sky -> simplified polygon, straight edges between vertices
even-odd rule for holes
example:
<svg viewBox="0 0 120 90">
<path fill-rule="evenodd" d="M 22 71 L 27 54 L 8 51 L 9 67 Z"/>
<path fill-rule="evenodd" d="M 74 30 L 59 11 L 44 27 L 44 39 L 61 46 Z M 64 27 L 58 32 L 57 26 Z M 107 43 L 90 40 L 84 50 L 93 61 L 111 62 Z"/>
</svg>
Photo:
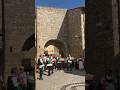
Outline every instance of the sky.
<svg viewBox="0 0 120 90">
<path fill-rule="evenodd" d="M 85 6 L 85 0 L 36 0 L 36 6 L 43 6 L 52 7 L 65 8 L 69 9 L 74 8 Z"/>
</svg>

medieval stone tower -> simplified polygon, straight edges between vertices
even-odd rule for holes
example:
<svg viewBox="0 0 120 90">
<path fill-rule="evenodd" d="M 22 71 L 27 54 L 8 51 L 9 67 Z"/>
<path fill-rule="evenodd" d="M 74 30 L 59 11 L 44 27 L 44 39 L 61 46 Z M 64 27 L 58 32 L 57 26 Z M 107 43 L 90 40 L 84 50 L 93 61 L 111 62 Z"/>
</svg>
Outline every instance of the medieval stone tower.
<svg viewBox="0 0 120 90">
<path fill-rule="evenodd" d="M 119 50 L 119 40 L 118 23 L 118 15 L 117 0 L 99 0 L 101 1 L 95 0 L 86 0 L 86 16 L 85 23 L 86 21 L 85 28 L 85 40 L 86 46 L 85 53 L 86 57 L 85 62 L 85 66 L 88 73 L 96 74 L 100 75 L 104 73 L 106 70 L 110 69 L 113 61 L 113 57 L 117 54 L 118 54 Z M 96 66 L 98 67 L 95 67 Z"/>
<path fill-rule="evenodd" d="M 36 11 L 37 11 L 36 25 L 37 35 L 37 56 L 44 53 L 45 48 L 50 45 L 54 45 L 61 49 L 61 51 L 64 57 L 68 56 L 68 54 L 69 54 L 74 57 L 78 58 L 78 57 L 82 56 L 83 48 L 84 44 L 83 46 L 82 38 L 85 38 L 81 36 L 84 35 L 81 33 L 84 33 L 84 21 L 85 19 L 84 14 L 84 8 L 80 8 L 70 9 L 70 10 L 58 8 L 46 7 L 38 7 Z"/>
<path fill-rule="evenodd" d="M 4 25 L 2 20 L 3 16 L 3 10 L 1 5 L 0 10 L 0 36 L 2 32 L 2 26 L 4 26 L 4 27 L 5 33 L 4 31 L 5 41 L 5 45 L 4 43 L 5 49 L 4 48 L 5 56 L 4 64 L 3 61 L 0 61 L 0 65 L 3 65 L 4 69 L 3 72 L 4 70 L 5 79 L 7 79 L 7 77 L 10 73 L 11 68 L 14 67 L 19 67 L 24 59 L 35 59 L 37 53 L 37 57 L 41 54 L 43 54 L 46 47 L 52 44 L 59 48 L 62 55 L 66 56 L 70 54 L 75 57 L 80 57 L 84 48 L 83 47 L 84 44 L 82 42 L 84 35 L 83 37 L 84 25 L 84 8 L 77 8 L 68 10 L 66 9 L 55 8 L 45 7 L 41 7 L 37 8 L 37 14 L 35 11 L 35 1 L 33 0 L 14 0 L 10 1 L 8 0 L 4 0 Z M 2 53 L 2 37 L 0 37 L 0 53 Z M 36 25 L 35 22 L 35 13 L 36 15 Z M 0 4 L 1 4 L 1 0 L 0 0 Z"/>
<path fill-rule="evenodd" d="M 4 2 L 4 13 L 5 29 L 5 66 L 4 64 L 5 68 L 5 72 L 4 73 L 6 76 L 6 78 L 8 74 L 9 76 L 10 70 L 11 68 L 17 66 L 15 67 L 19 67 L 21 63 L 21 60 L 25 57 L 26 51 L 28 52 L 29 50 L 27 48 L 28 44 L 27 46 L 30 37 L 33 37 L 34 39 L 35 31 L 35 1 L 33 0 L 3 0 Z M 1 32 L 1 27 L 2 23 L 1 19 L 2 15 L 2 8 L 0 5 L 0 30 Z M 1 0 L 0 1 L 1 3 Z"/>
</svg>

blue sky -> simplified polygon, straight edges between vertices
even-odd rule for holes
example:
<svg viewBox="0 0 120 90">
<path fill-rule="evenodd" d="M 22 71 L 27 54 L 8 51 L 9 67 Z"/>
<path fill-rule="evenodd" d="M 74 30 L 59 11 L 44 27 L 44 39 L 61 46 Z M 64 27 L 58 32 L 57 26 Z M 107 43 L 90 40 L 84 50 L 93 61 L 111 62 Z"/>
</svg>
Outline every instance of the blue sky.
<svg viewBox="0 0 120 90">
<path fill-rule="evenodd" d="M 36 0 L 36 6 L 45 6 L 52 7 L 65 8 L 69 8 L 67 9 L 73 8 L 80 7 L 85 5 L 85 0 Z"/>
</svg>

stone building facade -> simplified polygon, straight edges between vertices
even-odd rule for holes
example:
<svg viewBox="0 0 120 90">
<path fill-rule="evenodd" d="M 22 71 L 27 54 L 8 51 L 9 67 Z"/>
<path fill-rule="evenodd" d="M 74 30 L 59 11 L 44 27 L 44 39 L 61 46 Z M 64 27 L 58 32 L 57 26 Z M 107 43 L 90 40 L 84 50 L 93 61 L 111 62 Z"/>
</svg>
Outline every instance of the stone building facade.
<svg viewBox="0 0 120 90">
<path fill-rule="evenodd" d="M 85 18 L 86 16 L 85 20 L 86 24 L 85 25 L 85 45 L 86 49 L 85 50 L 85 62 L 86 72 L 94 74 L 99 75 L 103 74 L 107 70 L 111 68 L 114 56 L 118 54 L 119 50 L 119 38 L 118 21 L 118 15 L 117 10 L 118 12 L 117 4 L 116 0 L 98 0 L 86 0 L 86 9 L 85 14 L 86 12 Z"/>
<path fill-rule="evenodd" d="M 1 23 L 2 25 L 2 6 L 0 6 L 0 29 L 0 33 L 2 33 L 2 29 L 1 28 L 2 28 Z M 1 46 L 1 37 L 0 39 L 0 48 Z M 0 1 L 0 5 L 1 5 L 1 0 Z"/>
<path fill-rule="evenodd" d="M 37 51 L 38 57 L 39 55 L 44 53 L 44 47 L 46 43 L 50 40 L 54 40 L 58 39 L 59 41 L 64 43 L 64 45 L 68 45 L 66 44 L 67 38 L 67 23 L 62 24 L 64 23 L 62 22 L 66 22 L 66 16 L 65 18 L 67 10 L 65 9 L 54 8 L 48 7 L 41 7 L 37 8 L 37 47 L 38 45 L 37 49 L 38 53 Z"/>
<path fill-rule="evenodd" d="M 74 8 L 76 9 L 72 9 L 68 10 L 67 14 L 68 18 L 68 44 L 69 48 L 67 49 L 69 49 L 69 53 L 73 56 L 77 58 L 82 57 L 84 57 L 84 49 L 85 49 L 84 45 L 85 47 L 84 43 L 85 39 L 84 41 L 84 32 L 85 24 L 84 26 L 85 22 L 85 15 L 84 8 Z"/>
<path fill-rule="evenodd" d="M 70 10 L 57 8 L 47 7 L 38 7 L 36 11 L 37 11 L 37 18 L 36 22 L 37 24 L 36 28 L 37 32 L 37 53 L 38 57 L 39 55 L 44 53 L 45 46 L 47 42 L 52 41 L 56 41 L 61 42 L 61 45 L 56 45 L 59 46 L 64 46 L 60 48 L 63 50 L 61 51 L 64 52 L 64 56 L 68 56 L 69 53 L 72 56 L 76 57 L 76 58 L 81 56 L 83 50 L 82 49 L 82 30 L 84 30 L 84 10 L 83 8 L 79 8 L 71 9 Z M 52 42 L 51 43 L 52 45 Z"/>
<path fill-rule="evenodd" d="M 4 8 L 5 20 L 5 43 L 6 41 L 5 48 L 5 70 L 4 74 L 6 77 L 7 79 L 7 75 L 11 74 L 10 73 L 10 69 L 13 67 L 19 67 L 21 64 L 22 59 L 24 59 L 26 53 L 26 50 L 23 50 L 26 40 L 30 38 L 34 33 L 35 35 L 35 1 L 33 0 L 14 0 L 10 1 L 8 0 L 4 0 L 4 4 L 5 10 Z M 0 14 L 0 26 L 1 24 L 1 13 Z M 1 25 L 0 27 L 0 32 L 1 30 Z M 30 51 L 28 50 L 27 50 L 28 53 Z M 1 9 L 1 6 L 0 8 Z M 1 10 L 0 11 L 1 12 Z"/>
<path fill-rule="evenodd" d="M 119 34 L 120 32 L 120 0 L 118 0 L 116 1 L 117 5 L 116 4 L 118 11 L 117 9 L 118 14 L 117 12 L 118 16 L 118 24 Z M 119 43 L 120 46 L 120 41 Z M 120 36 L 119 39 L 120 40 Z"/>
<path fill-rule="evenodd" d="M 0 33 L 1 35 L 2 33 L 2 6 L 0 6 Z M 2 36 L 0 35 L 0 51 L 1 53 L 2 45 Z M 1 5 L 1 0 L 0 1 L 0 5 Z"/>
<path fill-rule="evenodd" d="M 37 8 L 37 13 L 36 13 L 35 12 L 35 4 L 34 0 L 21 0 L 23 1 L 18 0 L 14 1 L 4 0 L 5 6 L 4 12 L 5 26 L 5 66 L 4 64 L 5 70 L 4 69 L 5 81 L 10 73 L 10 71 L 12 67 L 19 67 L 21 64 L 22 60 L 26 59 L 27 58 L 34 59 L 36 55 L 43 54 L 45 47 L 46 47 L 51 44 L 58 46 L 64 54 L 66 56 L 69 54 L 71 54 L 71 56 L 78 57 L 80 56 L 82 49 L 82 30 L 81 26 L 84 26 L 84 22 L 82 23 L 81 24 L 82 16 L 80 15 L 84 14 L 81 8 L 77 8 L 69 10 L 65 9 L 54 8 L 46 7 L 41 7 Z M 1 19 L 2 17 L 1 6 L 0 8 L 0 31 L 2 30 L 1 27 L 2 23 Z M 35 14 L 36 14 L 36 21 L 36 25 L 35 22 Z M 77 55 L 73 53 L 80 53 L 78 54 Z M 37 45 L 33 45 L 34 44 L 35 44 Z M 0 44 L 1 46 L 1 42 Z"/>
</svg>

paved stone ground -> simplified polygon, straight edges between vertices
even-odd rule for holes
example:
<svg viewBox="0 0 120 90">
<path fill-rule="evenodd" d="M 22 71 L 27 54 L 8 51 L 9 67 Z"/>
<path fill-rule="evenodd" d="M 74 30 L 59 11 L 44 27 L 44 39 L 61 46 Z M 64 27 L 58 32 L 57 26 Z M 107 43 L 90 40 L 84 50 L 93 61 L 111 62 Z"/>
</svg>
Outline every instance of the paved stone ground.
<svg viewBox="0 0 120 90">
<path fill-rule="evenodd" d="M 36 90 L 85 90 L 85 72 L 83 71 L 73 70 L 73 71 L 68 73 L 68 72 L 61 70 L 59 71 L 55 71 L 51 76 L 47 76 L 46 74 L 47 74 L 46 72 L 44 73 L 45 75 L 43 75 L 43 80 L 41 80 L 37 79 L 39 76 L 39 74 L 36 74 L 36 86 Z"/>
</svg>

